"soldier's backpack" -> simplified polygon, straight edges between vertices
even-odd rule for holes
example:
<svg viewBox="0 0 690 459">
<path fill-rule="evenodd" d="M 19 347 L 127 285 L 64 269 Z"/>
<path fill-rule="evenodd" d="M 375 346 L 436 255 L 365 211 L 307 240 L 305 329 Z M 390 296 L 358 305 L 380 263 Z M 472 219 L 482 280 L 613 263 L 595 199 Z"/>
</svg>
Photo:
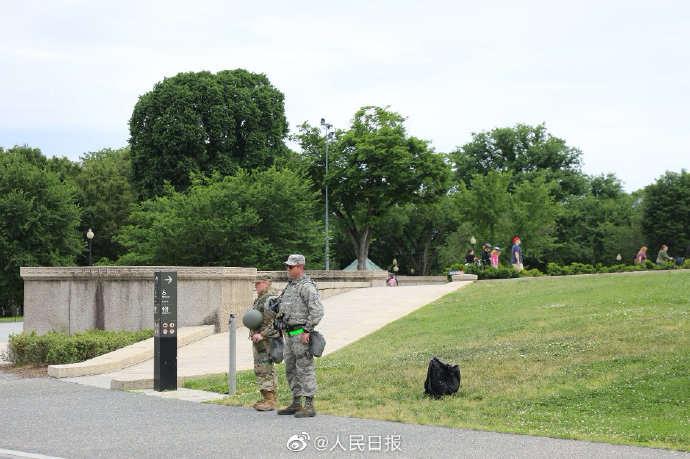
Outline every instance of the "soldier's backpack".
<svg viewBox="0 0 690 459">
<path fill-rule="evenodd" d="M 455 393 L 459 388 L 461 377 L 458 365 L 452 365 L 445 363 L 434 357 L 429 363 L 426 380 L 424 385 L 426 394 L 438 399 L 443 396 Z"/>
</svg>

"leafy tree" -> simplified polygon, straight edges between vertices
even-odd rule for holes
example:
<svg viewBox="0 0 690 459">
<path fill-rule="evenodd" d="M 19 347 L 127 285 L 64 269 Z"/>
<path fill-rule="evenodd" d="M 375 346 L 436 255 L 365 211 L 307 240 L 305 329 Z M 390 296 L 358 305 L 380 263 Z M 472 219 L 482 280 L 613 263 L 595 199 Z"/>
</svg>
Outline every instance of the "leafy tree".
<svg viewBox="0 0 690 459">
<path fill-rule="evenodd" d="M 622 261 L 631 262 L 642 243 L 638 225 L 639 220 L 636 216 L 638 209 L 635 198 L 623 192 L 621 181 L 612 174 L 589 177 L 587 191 L 584 196 L 573 196 L 564 203 L 558 218 L 556 234 L 558 249 L 550 254 L 550 260 L 562 264 L 577 262 L 593 264 L 599 263 L 610 265 L 617 262 L 616 258 L 619 253 L 626 258 Z"/>
<path fill-rule="evenodd" d="M 355 114 L 352 125 L 347 131 L 337 131 L 329 149 L 329 175 L 324 177 L 325 158 L 322 139 L 317 128 L 304 124 L 297 138 L 303 148 L 305 161 L 309 164 L 308 170 L 314 182 L 323 188 L 324 181 L 328 183 L 331 203 L 331 210 L 339 220 L 351 243 L 358 260 L 358 270 L 364 269 L 376 225 L 381 218 L 393 209 L 408 203 L 435 200 L 447 190 L 450 171 L 442 156 L 433 152 L 426 141 L 407 136 L 403 123 L 405 119 L 400 115 L 380 107 L 367 106 L 362 108 Z"/>
<path fill-rule="evenodd" d="M 679 173 L 667 172 L 654 183 L 647 186 L 644 190 L 643 206 L 642 230 L 651 254 L 656 255 L 656 251 L 663 244 L 667 244 L 671 253 L 675 256 L 681 255 L 690 244 L 690 174 L 684 169 Z"/>
<path fill-rule="evenodd" d="M 23 303 L 23 283 L 19 275 L 19 266 L 43 266 L 72 265 L 75 261 L 75 256 L 83 250 L 84 244 L 77 230 L 80 214 L 79 208 L 74 204 L 74 189 L 71 183 L 61 181 L 58 174 L 44 168 L 48 162 L 38 149 L 30 149 L 26 147 L 16 147 L 6 151 L 0 148 L 0 213 L 3 217 L 0 221 L 0 305 L 17 305 Z"/>
<path fill-rule="evenodd" d="M 130 120 L 130 138 L 134 185 L 140 198 L 150 198 L 161 194 L 167 181 L 177 190 L 185 190 L 190 184 L 191 172 L 231 174 L 238 168 L 253 169 L 265 169 L 287 152 L 284 141 L 288 128 L 284 113 L 283 94 L 273 86 L 265 75 L 251 73 L 241 69 L 217 72 L 180 73 L 156 84 L 154 89 L 139 98 Z"/>
<path fill-rule="evenodd" d="M 240 168 L 234 176 L 221 177 L 218 173 L 210 178 L 196 176 L 187 192 L 178 192 L 169 186 L 165 195 L 142 202 L 130 217 L 131 224 L 124 226 L 116 240 L 128 248 L 128 252 L 118 260 L 119 264 L 132 265 L 256 266 L 260 269 L 283 269 L 283 263 L 288 253 L 304 253 L 313 268 L 322 262 L 321 243 L 323 236 L 320 222 L 313 218 L 316 194 L 310 190 L 311 182 L 293 171 L 270 169 L 249 174 Z"/>
<path fill-rule="evenodd" d="M 439 265 L 439 248 L 445 241 L 448 234 L 455 230 L 457 223 L 455 207 L 449 196 L 443 195 L 438 201 L 430 202 L 410 203 L 396 207 L 380 219 L 375 228 L 375 234 L 380 235 L 372 240 L 370 259 L 382 262 L 388 267 L 396 257 L 401 273 L 416 273 L 422 275 L 429 275 L 433 272 L 438 272 L 444 267 Z"/>
<path fill-rule="evenodd" d="M 555 137 L 548 133 L 544 124 L 533 126 L 519 124 L 514 127 L 498 128 L 488 132 L 474 133 L 471 141 L 450 154 L 455 166 L 457 182 L 463 181 L 471 187 L 473 177 L 477 175 L 487 175 L 489 171 L 504 172 L 512 172 L 511 187 L 525 180 L 531 180 L 540 172 L 546 173 L 546 181 L 555 181 L 560 185 L 552 190 L 558 201 L 569 195 L 579 195 L 583 193 L 585 184 L 581 169 L 581 151 L 566 144 L 565 140 Z"/>
<path fill-rule="evenodd" d="M 128 218 L 130 211 L 130 207 L 135 201 L 134 191 L 129 180 L 131 175 L 131 164 L 128 147 L 117 150 L 107 148 L 96 152 L 87 153 L 81 157 L 81 166 L 79 174 L 74 178 L 79 190 L 79 196 L 78 201 L 82 210 L 82 217 L 79 229 L 84 235 L 91 227 L 95 233 L 92 249 L 95 259 L 103 258 L 108 261 L 115 260 L 124 253 L 124 247 L 115 241 L 114 237 L 118 234 L 120 228 Z"/>
</svg>

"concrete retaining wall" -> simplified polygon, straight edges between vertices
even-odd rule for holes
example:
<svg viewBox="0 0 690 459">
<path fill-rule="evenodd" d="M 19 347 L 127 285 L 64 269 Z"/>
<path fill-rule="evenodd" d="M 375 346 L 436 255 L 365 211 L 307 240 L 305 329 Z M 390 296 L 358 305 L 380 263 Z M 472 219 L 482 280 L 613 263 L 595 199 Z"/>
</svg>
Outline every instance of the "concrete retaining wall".
<svg viewBox="0 0 690 459">
<path fill-rule="evenodd" d="M 323 299 L 345 292 L 352 289 L 385 286 L 387 278 L 387 272 L 382 270 L 378 271 L 350 271 L 334 270 L 330 271 L 320 270 L 308 270 L 307 274 L 316 282 L 320 296 Z M 286 271 L 260 271 L 261 274 L 269 274 L 272 279 L 272 286 L 281 292 L 287 283 L 288 279 Z"/>
<path fill-rule="evenodd" d="M 90 329 L 119 330 L 136 330 L 153 327 L 153 272 L 158 271 L 178 271 L 178 326 L 215 325 L 216 331 L 226 331 L 230 312 L 240 314 L 253 301 L 253 284 L 256 274 L 256 268 L 210 267 L 93 267 L 22 267 L 19 272 L 24 280 L 24 331 L 42 334 L 54 329 L 71 334 Z"/>
<path fill-rule="evenodd" d="M 435 284 L 445 284 L 449 282 L 446 276 L 402 276 L 400 275 L 396 277 L 398 281 L 398 285 L 401 286 L 426 285 Z"/>
</svg>

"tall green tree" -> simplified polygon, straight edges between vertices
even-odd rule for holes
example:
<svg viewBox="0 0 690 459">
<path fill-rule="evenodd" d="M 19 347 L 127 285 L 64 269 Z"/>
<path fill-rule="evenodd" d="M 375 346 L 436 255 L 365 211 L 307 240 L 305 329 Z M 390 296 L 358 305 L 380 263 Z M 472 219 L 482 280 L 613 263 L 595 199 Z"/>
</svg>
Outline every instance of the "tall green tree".
<svg viewBox="0 0 690 459">
<path fill-rule="evenodd" d="M 195 73 L 182 73 L 157 83 L 153 90 L 141 96 L 134 109 L 130 122 L 130 142 L 134 185 L 139 197 L 145 199 L 160 195 L 167 181 L 177 190 L 184 190 L 191 184 L 190 174 L 196 171 L 207 175 L 217 171 L 222 175 L 232 174 L 237 168 L 254 169 L 266 169 L 287 152 L 284 140 L 289 129 L 284 113 L 284 95 L 263 75 L 238 69 L 222 71 L 214 74 L 206 71 Z"/>
<path fill-rule="evenodd" d="M 454 204 L 448 195 L 442 195 L 438 201 L 429 202 L 411 203 L 397 207 L 379 220 L 374 231 L 378 236 L 372 241 L 370 258 L 390 267 L 393 259 L 397 259 L 401 274 L 406 273 L 415 273 L 421 275 L 429 275 L 435 272 L 439 272 L 444 267 L 439 265 L 439 248 L 445 241 L 447 236 L 456 229 L 457 223 L 455 208 Z"/>
<path fill-rule="evenodd" d="M 558 187 L 553 187 L 552 192 L 559 201 L 568 195 L 580 195 L 584 192 L 585 182 L 581 172 L 582 152 L 576 148 L 568 146 L 565 140 L 552 136 L 543 124 L 535 126 L 518 124 L 514 127 L 497 128 L 487 132 L 473 133 L 472 140 L 458 149 L 450 155 L 453 161 L 456 173 L 456 180 L 465 182 L 469 187 L 473 186 L 472 178 L 477 175 L 487 175 L 490 171 L 503 172 L 512 172 L 511 187 L 525 180 L 530 180 L 540 173 L 546 173 L 546 181 L 557 181 Z"/>
<path fill-rule="evenodd" d="M 661 244 L 668 244 L 671 255 L 680 256 L 690 245 L 690 174 L 684 168 L 680 173 L 672 172 L 667 172 L 654 183 L 649 185 L 644 189 L 642 228 L 645 239 L 651 253 L 655 255 Z"/>
<path fill-rule="evenodd" d="M 0 221 L 0 306 L 23 304 L 23 283 L 19 273 L 20 266 L 42 266 L 73 265 L 76 257 L 84 248 L 84 243 L 77 229 L 81 212 L 75 204 L 75 190 L 71 182 L 63 182 L 58 174 L 45 168 L 47 161 L 38 149 L 28 149 L 23 146 L 5 151 L 0 147 L 0 213 L 3 217 Z"/>
<path fill-rule="evenodd" d="M 576 262 L 595 264 L 600 263 L 608 265 L 615 264 L 617 255 L 621 253 L 622 261 L 630 263 L 642 243 L 638 224 L 640 219 L 636 217 L 639 208 L 634 197 L 624 192 L 620 180 L 613 174 L 588 177 L 588 183 L 586 195 L 570 197 L 562 206 L 557 221 L 556 241 L 558 248 L 550 253 L 550 261 L 566 264 Z"/>
<path fill-rule="evenodd" d="M 116 240 L 129 250 L 118 260 L 118 264 L 131 265 L 249 266 L 255 266 L 261 269 L 284 269 L 283 261 L 289 253 L 304 253 L 312 267 L 318 266 L 323 260 L 322 246 L 323 234 L 320 221 L 313 217 L 317 194 L 311 190 L 311 181 L 292 171 L 271 169 L 250 174 L 240 168 L 234 176 L 221 177 L 218 173 L 209 179 L 198 175 L 186 192 L 178 192 L 169 186 L 166 194 L 141 203 L 130 217 L 130 223 L 122 228 Z"/>
<path fill-rule="evenodd" d="M 135 194 L 130 181 L 131 173 L 131 163 L 128 147 L 117 150 L 107 148 L 96 152 L 87 153 L 80 158 L 81 167 L 79 173 L 74 179 L 79 191 L 78 202 L 82 210 L 80 230 L 84 235 L 90 227 L 95 233 L 92 249 L 94 260 L 104 259 L 111 262 L 124 254 L 125 248 L 115 241 L 115 237 L 119 232 L 120 228 L 126 221 L 130 212 L 130 206 L 135 203 Z"/>
<path fill-rule="evenodd" d="M 328 183 L 331 205 L 329 210 L 339 219 L 357 257 L 359 271 L 364 269 L 375 227 L 380 218 L 397 207 L 413 202 L 434 201 L 446 192 L 451 171 L 440 154 L 436 154 L 427 142 L 407 135 L 403 116 L 380 107 L 366 106 L 356 112 L 351 127 L 346 131 L 336 131 L 335 140 L 329 145 L 329 173 L 324 178 L 325 164 L 324 144 L 317 128 L 304 124 L 297 138 L 302 147 L 309 171 L 314 182 L 324 189 L 324 182 Z"/>
</svg>

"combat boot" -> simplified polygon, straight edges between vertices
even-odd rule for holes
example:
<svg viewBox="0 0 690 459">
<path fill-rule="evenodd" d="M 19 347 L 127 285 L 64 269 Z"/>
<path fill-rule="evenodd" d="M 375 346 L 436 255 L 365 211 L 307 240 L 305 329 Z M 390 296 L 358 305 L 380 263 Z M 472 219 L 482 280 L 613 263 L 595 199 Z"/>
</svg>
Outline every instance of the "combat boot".
<svg viewBox="0 0 690 459">
<path fill-rule="evenodd" d="M 291 404 L 285 408 L 278 411 L 277 412 L 278 415 L 292 415 L 296 413 L 297 411 L 301 409 L 301 396 L 294 396 Z"/>
<path fill-rule="evenodd" d="M 254 406 L 254 408 L 259 411 L 270 411 L 276 409 L 276 403 L 275 392 L 271 391 L 263 390 L 261 392 L 263 397 L 263 401 L 257 402 Z"/>
<path fill-rule="evenodd" d="M 305 406 L 297 411 L 294 416 L 298 418 L 309 417 L 314 417 L 316 414 L 314 407 L 313 401 L 313 397 L 305 396 Z"/>
</svg>

